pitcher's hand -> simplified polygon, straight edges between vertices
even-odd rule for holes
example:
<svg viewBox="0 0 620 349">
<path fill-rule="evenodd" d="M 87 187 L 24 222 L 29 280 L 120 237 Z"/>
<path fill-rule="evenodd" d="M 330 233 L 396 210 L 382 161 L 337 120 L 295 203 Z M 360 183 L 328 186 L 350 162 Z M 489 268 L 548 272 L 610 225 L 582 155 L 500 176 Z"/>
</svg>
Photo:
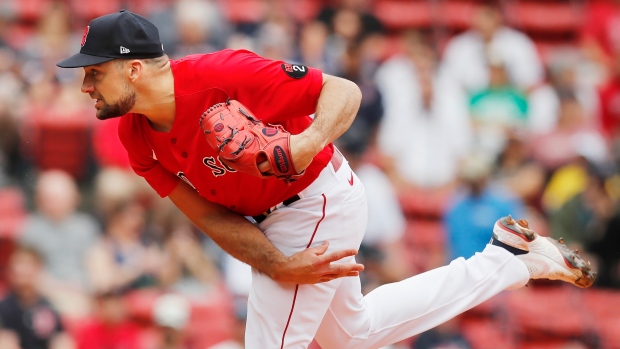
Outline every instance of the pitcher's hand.
<svg viewBox="0 0 620 349">
<path fill-rule="evenodd" d="M 281 282 L 288 282 L 298 284 L 313 284 L 330 281 L 342 277 L 358 276 L 360 271 L 364 270 L 364 265 L 355 263 L 347 264 L 332 263 L 344 258 L 357 255 L 357 250 L 353 249 L 347 249 L 325 254 L 329 245 L 327 240 L 322 245 L 305 249 L 288 257 L 285 263 L 277 268 L 271 277 L 275 280 Z"/>
</svg>

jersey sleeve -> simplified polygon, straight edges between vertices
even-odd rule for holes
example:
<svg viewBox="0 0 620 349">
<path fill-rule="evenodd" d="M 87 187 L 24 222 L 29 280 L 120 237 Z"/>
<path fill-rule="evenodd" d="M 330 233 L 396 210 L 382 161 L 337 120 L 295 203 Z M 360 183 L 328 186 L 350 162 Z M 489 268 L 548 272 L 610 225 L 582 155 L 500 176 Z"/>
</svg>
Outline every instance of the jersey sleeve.
<svg viewBox="0 0 620 349">
<path fill-rule="evenodd" d="M 139 123 L 133 115 L 129 114 L 122 117 L 118 130 L 120 139 L 128 153 L 129 161 L 134 172 L 145 179 L 148 183 L 158 194 L 162 198 L 168 196 L 177 185 L 180 179 L 161 165 L 156 159 L 154 151 L 149 147 Z"/>
<path fill-rule="evenodd" d="M 249 51 L 243 50 L 225 50 L 217 62 L 217 69 L 207 66 L 195 67 L 197 71 L 206 71 L 210 82 L 219 85 L 218 87 L 228 93 L 229 97 L 238 100 L 249 108 L 256 115 L 265 122 L 280 122 L 290 118 L 305 117 L 314 113 L 322 87 L 322 74 L 320 70 L 298 64 L 293 64 L 282 61 L 269 60 Z M 216 64 L 207 60 L 201 60 L 195 63 L 202 65 Z"/>
</svg>

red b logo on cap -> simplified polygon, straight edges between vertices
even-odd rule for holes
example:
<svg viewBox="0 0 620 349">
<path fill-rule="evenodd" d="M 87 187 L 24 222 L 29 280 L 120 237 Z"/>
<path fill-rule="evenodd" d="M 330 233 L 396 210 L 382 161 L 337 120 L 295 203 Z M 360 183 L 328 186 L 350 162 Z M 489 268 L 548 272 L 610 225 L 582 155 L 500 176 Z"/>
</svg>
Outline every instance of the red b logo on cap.
<svg viewBox="0 0 620 349">
<path fill-rule="evenodd" d="M 89 26 L 87 26 L 84 31 L 81 43 L 81 46 L 84 46 L 86 41 L 87 36 L 89 32 Z"/>
</svg>

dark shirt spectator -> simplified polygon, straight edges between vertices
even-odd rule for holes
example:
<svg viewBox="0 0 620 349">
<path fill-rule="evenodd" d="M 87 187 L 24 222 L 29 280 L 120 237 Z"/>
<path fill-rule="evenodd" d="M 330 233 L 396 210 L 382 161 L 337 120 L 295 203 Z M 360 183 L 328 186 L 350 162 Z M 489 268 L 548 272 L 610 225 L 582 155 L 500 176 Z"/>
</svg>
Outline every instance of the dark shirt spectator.
<svg viewBox="0 0 620 349">
<path fill-rule="evenodd" d="M 0 347 L 7 349 L 17 345 L 13 339 L 17 338 L 21 349 L 61 349 L 72 348 L 72 342 L 65 333 L 59 314 L 41 294 L 38 288 L 38 284 L 43 268 L 42 257 L 32 248 L 20 246 L 14 251 L 9 260 L 8 271 L 9 293 L 0 303 Z"/>
<path fill-rule="evenodd" d="M 76 336 L 77 345 L 77 349 L 121 349 L 140 348 L 140 327 L 129 319 L 122 293 L 115 290 L 110 292 L 100 293 L 95 296 L 95 316 L 89 321 L 83 324 L 79 329 Z"/>
<path fill-rule="evenodd" d="M 75 180 L 66 172 L 59 170 L 51 170 L 40 173 L 35 191 L 36 212 L 29 215 L 19 239 L 20 243 L 34 247 L 43 257 L 45 269 L 44 286 L 43 290 L 50 301 L 64 315 L 84 315 L 88 307 L 88 282 L 89 276 L 85 267 L 86 256 L 91 247 L 95 242 L 100 230 L 95 218 L 88 214 L 77 210 L 80 196 Z"/>
</svg>

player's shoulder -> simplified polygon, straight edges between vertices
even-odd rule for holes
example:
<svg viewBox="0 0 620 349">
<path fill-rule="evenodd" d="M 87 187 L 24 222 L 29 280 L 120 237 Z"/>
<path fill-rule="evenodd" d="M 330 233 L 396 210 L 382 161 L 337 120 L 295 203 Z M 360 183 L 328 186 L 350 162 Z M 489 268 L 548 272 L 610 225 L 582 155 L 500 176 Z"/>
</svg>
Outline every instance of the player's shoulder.
<svg viewBox="0 0 620 349">
<path fill-rule="evenodd" d="M 191 67 L 203 64 L 216 64 L 220 65 L 230 63 L 241 60 L 245 58 L 260 58 L 257 54 L 251 51 L 244 49 L 224 49 L 218 51 L 207 53 L 189 55 L 181 58 L 172 60 L 171 62 L 173 66 L 182 67 L 182 66 Z"/>
</svg>

